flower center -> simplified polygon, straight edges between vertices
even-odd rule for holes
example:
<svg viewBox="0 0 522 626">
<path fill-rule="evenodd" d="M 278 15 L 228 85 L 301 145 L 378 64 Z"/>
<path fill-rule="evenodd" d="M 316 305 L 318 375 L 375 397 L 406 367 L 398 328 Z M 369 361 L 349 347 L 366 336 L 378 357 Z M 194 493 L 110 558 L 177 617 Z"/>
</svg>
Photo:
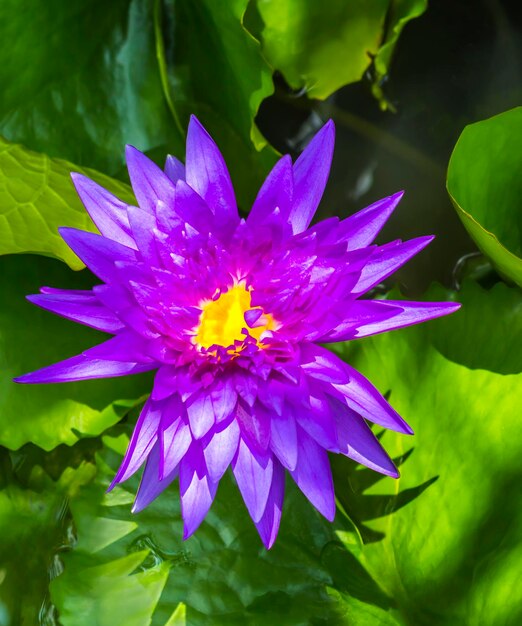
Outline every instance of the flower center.
<svg viewBox="0 0 522 626">
<path fill-rule="evenodd" d="M 221 294 L 217 300 L 208 301 L 201 306 L 200 322 L 195 335 L 195 343 L 202 348 L 208 348 L 215 344 L 225 347 L 233 345 L 236 340 L 242 341 L 246 338 L 242 330 L 246 327 L 250 335 L 259 342 L 261 334 L 265 331 L 274 329 L 276 325 L 274 318 L 269 314 L 260 316 L 255 328 L 249 328 L 244 317 L 245 312 L 251 309 L 251 293 L 243 286 L 238 284 Z"/>
</svg>

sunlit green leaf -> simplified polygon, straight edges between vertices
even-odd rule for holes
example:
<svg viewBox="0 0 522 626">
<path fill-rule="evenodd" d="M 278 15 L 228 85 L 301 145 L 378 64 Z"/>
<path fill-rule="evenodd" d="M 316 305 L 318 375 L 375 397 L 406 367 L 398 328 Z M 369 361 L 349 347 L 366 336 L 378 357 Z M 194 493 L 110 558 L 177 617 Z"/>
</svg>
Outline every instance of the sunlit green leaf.
<svg viewBox="0 0 522 626">
<path fill-rule="evenodd" d="M 466 126 L 455 147 L 448 167 L 447 188 L 457 212 L 465 227 L 477 245 L 503 275 L 522 286 L 522 213 L 521 207 L 522 181 L 520 174 L 522 163 L 520 147 L 522 142 L 522 106 L 480 122 Z"/>
<path fill-rule="evenodd" d="M 51 158 L 25 149 L 18 145 L 5 142 L 0 137 L 0 254 L 19 253 L 35 253 L 58 258 L 66 262 L 72 269 L 80 269 L 85 266 L 68 247 L 58 233 L 58 226 L 68 226 L 86 230 L 96 230 L 73 186 L 70 176 L 71 171 L 81 172 L 94 179 L 100 184 L 109 189 L 124 201 L 134 204 L 135 200 L 129 186 L 97 172 L 76 166 L 66 161 Z"/>
<path fill-rule="evenodd" d="M 522 375 L 504 375 L 480 369 L 474 370 L 446 359 L 431 343 L 432 330 L 427 324 L 355 342 L 346 347 L 345 358 L 365 374 L 384 392 L 390 393 L 390 402 L 412 425 L 416 434 L 411 438 L 387 432 L 381 441 L 394 457 L 402 457 L 401 478 L 397 483 L 353 480 L 343 485 L 342 460 L 336 459 L 336 485 L 338 496 L 358 525 L 366 542 L 359 561 L 381 583 L 386 595 L 393 597 L 407 624 L 517 624 L 520 620 L 521 594 L 517 561 L 520 557 L 522 515 L 519 487 L 522 478 L 520 466 L 520 441 L 522 434 L 522 415 L 518 407 L 522 389 Z M 472 357 L 474 364 L 493 362 L 499 339 L 495 331 L 494 305 L 483 307 L 484 294 L 469 292 L 465 307 L 478 309 L 467 314 L 470 320 L 483 314 L 483 323 L 489 332 L 478 330 Z M 444 352 L 458 355 L 463 324 L 456 314 L 445 322 Z M 427 487 L 416 498 L 404 504 L 404 495 L 423 484 Z M 494 288 L 487 296 L 494 299 L 501 293 L 498 306 L 509 305 L 509 297 Z M 521 351 L 520 337 L 514 335 L 512 349 Z"/>
<path fill-rule="evenodd" d="M 347 2 L 343 0 L 336 0 L 326 3 L 297 0 L 258 0 L 255 4 L 261 23 L 252 29 L 261 40 L 264 54 L 274 69 L 281 71 L 289 84 L 295 89 L 305 87 L 310 97 L 324 99 L 344 85 L 360 80 L 371 61 L 371 55 L 377 53 L 383 33 L 384 23 L 389 4 L 388 0 L 379 0 L 375 2 Z"/>
<path fill-rule="evenodd" d="M 92 286 L 92 278 L 86 273 L 74 273 L 57 261 L 40 257 L 11 255 L 0 258 L 0 286 L 3 304 L 0 313 L 0 444 L 15 450 L 28 441 L 48 450 L 61 443 L 72 445 L 81 434 L 96 435 L 115 423 L 150 390 L 149 377 L 142 375 L 103 380 L 50 385 L 18 385 L 12 382 L 13 377 L 74 355 L 103 340 L 109 336 L 53 315 L 36 307 L 25 300 L 25 295 L 36 292 L 43 285 L 80 289 Z"/>
</svg>

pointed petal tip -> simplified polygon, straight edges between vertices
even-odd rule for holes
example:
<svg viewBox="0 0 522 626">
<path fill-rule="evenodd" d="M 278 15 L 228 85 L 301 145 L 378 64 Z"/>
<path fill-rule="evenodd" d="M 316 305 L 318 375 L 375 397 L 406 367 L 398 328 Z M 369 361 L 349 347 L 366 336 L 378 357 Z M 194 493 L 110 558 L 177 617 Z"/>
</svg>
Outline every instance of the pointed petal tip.
<svg viewBox="0 0 522 626">
<path fill-rule="evenodd" d="M 426 246 L 433 241 L 436 237 L 435 235 L 427 235 L 418 238 L 419 243 L 423 244 Z"/>
<path fill-rule="evenodd" d="M 81 173 L 72 171 L 71 173 L 70 171 L 70 176 L 75 186 L 76 187 L 82 184 L 85 180 L 89 180 L 88 177 Z"/>
<path fill-rule="evenodd" d="M 210 135 L 200 120 L 193 114 L 190 115 L 190 116 L 188 128 L 188 133 L 190 133 L 191 128 L 198 128 L 196 129 L 202 131 L 207 135 L 211 136 Z"/>
<path fill-rule="evenodd" d="M 26 384 L 32 382 L 29 380 L 27 380 L 27 377 L 31 375 L 28 374 L 27 374 L 16 377 L 15 377 L 11 380 L 15 383 L 20 384 Z"/>
<path fill-rule="evenodd" d="M 455 312 L 462 308 L 462 303 L 456 302 L 450 302 L 446 303 L 446 308 L 447 310 L 445 314 L 450 314 Z"/>
<path fill-rule="evenodd" d="M 135 515 L 141 512 L 147 506 L 140 505 L 136 502 L 138 501 L 136 500 L 133 505 L 131 509 L 131 513 Z"/>
<path fill-rule="evenodd" d="M 326 131 L 335 133 L 335 124 L 333 119 L 331 118 L 327 120 L 323 127 Z"/>
<path fill-rule="evenodd" d="M 118 477 L 116 474 L 115 476 L 107 488 L 105 493 L 109 493 L 119 484 Z"/>
<path fill-rule="evenodd" d="M 335 518 L 336 513 L 336 509 L 335 500 L 331 509 L 320 510 L 319 512 L 330 522 L 333 522 Z"/>
<path fill-rule="evenodd" d="M 262 542 L 266 550 L 270 550 L 273 546 L 276 540 L 277 536 L 278 535 L 274 536 L 273 536 L 266 540 L 265 539 L 264 537 L 261 537 Z"/>
<path fill-rule="evenodd" d="M 187 525 L 184 519 L 183 531 L 182 540 L 185 541 L 189 539 L 196 531 L 200 526 L 203 520 L 196 525 L 192 527 Z"/>
<path fill-rule="evenodd" d="M 404 421 L 404 425 L 405 427 L 403 433 L 404 434 L 409 435 L 413 435 L 415 434 L 414 431 L 410 425 L 405 422 Z"/>
<path fill-rule="evenodd" d="M 131 144 L 125 144 L 125 157 L 127 165 L 129 165 L 129 162 L 133 162 L 137 158 L 145 156 L 144 153 Z"/>
</svg>

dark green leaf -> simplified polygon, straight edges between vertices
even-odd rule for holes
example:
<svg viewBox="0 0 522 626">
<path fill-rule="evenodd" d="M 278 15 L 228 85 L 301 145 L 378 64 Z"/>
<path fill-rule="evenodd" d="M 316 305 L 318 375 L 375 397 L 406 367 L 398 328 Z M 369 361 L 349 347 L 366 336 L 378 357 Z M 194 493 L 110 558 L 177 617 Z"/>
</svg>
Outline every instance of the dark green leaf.
<svg viewBox="0 0 522 626">
<path fill-rule="evenodd" d="M 459 292 L 447 292 L 441 288 L 431 290 L 430 297 L 437 300 L 451 299 L 462 303 L 462 308 L 454 315 L 432 322 L 430 327 L 434 347 L 450 360 L 473 369 L 485 369 L 502 374 L 514 374 L 522 372 L 522 294 L 518 288 L 511 288 L 500 282 L 487 291 L 474 282 L 465 282 Z"/>
<path fill-rule="evenodd" d="M 2 87 L 0 110 L 0 133 L 9 140 L 23 143 L 31 149 L 95 168 L 113 175 L 120 170 L 124 162 L 124 145 L 129 142 L 144 151 L 166 144 L 181 154 L 183 148 L 183 136 L 174 124 L 163 93 L 156 55 L 152 0 L 116 0 L 104 3 L 87 0 L 65 3 L 60 0 L 3 0 L 0 4 L 0 83 Z"/>
<path fill-rule="evenodd" d="M 390 108 L 393 110 L 394 106 L 387 102 L 381 87 L 381 82 L 387 75 L 391 64 L 394 51 L 401 33 L 408 22 L 421 15 L 426 11 L 428 4 L 427 0 L 392 0 L 389 5 L 386 31 L 384 39 L 374 61 L 375 71 L 376 75 L 374 81 L 373 90 L 374 94 L 379 100 L 383 109 Z"/>
<path fill-rule="evenodd" d="M 50 623 L 55 613 L 48 596 L 49 578 L 58 575 L 62 568 L 57 552 L 70 548 L 73 538 L 70 520 L 65 515 L 67 498 L 73 496 L 80 487 L 93 478 L 94 466 L 85 464 L 74 470 L 68 467 L 55 484 L 38 466 L 34 468 L 27 486 L 18 485 L 15 481 L 0 491 L 0 595 L 0 623 L 4 626 L 14 626 Z"/>
<path fill-rule="evenodd" d="M 151 387 L 150 379 L 147 375 L 55 385 L 17 385 L 11 381 L 14 377 L 79 353 L 87 348 L 108 338 L 108 336 L 53 315 L 36 307 L 25 300 L 25 295 L 37 292 L 41 285 L 79 289 L 92 286 L 92 278 L 87 274 L 74 274 L 59 262 L 44 258 L 12 255 L 0 258 L 0 284 L 4 305 L 0 311 L 0 444 L 15 450 L 27 442 L 32 442 L 47 450 L 61 443 L 72 445 L 80 435 L 97 435 L 121 419 Z"/>
<path fill-rule="evenodd" d="M 242 208 L 247 209 L 275 156 L 253 122 L 261 102 L 273 92 L 272 72 L 261 54 L 260 45 L 243 26 L 243 18 L 249 0 L 231 0 L 221 3 L 210 0 L 166 0 L 163 15 L 158 8 L 157 18 L 161 23 L 166 40 L 164 51 L 163 78 L 169 89 L 169 99 L 181 126 L 185 129 L 190 114 L 195 113 L 208 129 L 220 147 L 229 166 Z M 261 153 L 254 151 L 254 144 Z"/>
</svg>

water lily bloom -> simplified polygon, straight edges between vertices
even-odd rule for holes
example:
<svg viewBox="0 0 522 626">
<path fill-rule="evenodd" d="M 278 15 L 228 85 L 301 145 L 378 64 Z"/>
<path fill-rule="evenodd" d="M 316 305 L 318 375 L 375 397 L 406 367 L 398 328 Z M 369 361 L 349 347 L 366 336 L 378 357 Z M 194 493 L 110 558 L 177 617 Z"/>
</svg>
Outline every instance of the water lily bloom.
<svg viewBox="0 0 522 626">
<path fill-rule="evenodd" d="M 53 383 L 119 376 L 156 369 L 153 389 L 136 424 L 128 449 L 111 486 L 127 480 L 145 464 L 133 511 L 141 511 L 178 477 L 185 539 L 197 529 L 211 506 L 219 481 L 230 465 L 249 513 L 267 549 L 274 544 L 281 518 L 286 470 L 314 507 L 330 521 L 335 517 L 335 501 L 328 452 L 343 454 L 383 474 L 396 477 L 399 473 L 366 422 L 407 434 L 413 431 L 370 382 L 322 345 L 364 337 L 431 319 L 456 311 L 458 304 L 361 299 L 364 295 L 430 243 L 432 236 L 374 246 L 373 240 L 400 200 L 401 192 L 388 197 L 343 220 L 331 218 L 309 227 L 326 185 L 334 146 L 334 124 L 330 121 L 318 132 L 294 164 L 288 155 L 281 157 L 265 180 L 246 220 L 239 216 L 230 176 L 216 144 L 194 116 L 188 130 L 185 165 L 170 155 L 163 170 L 132 146 L 127 147 L 127 165 L 138 207 L 127 205 L 84 175 L 72 174 L 78 193 L 101 235 L 65 227 L 59 230 L 66 243 L 102 282 L 89 291 L 72 291 L 46 287 L 28 299 L 46 310 L 113 335 L 109 340 L 69 359 L 16 379 L 24 383 Z"/>
</svg>

